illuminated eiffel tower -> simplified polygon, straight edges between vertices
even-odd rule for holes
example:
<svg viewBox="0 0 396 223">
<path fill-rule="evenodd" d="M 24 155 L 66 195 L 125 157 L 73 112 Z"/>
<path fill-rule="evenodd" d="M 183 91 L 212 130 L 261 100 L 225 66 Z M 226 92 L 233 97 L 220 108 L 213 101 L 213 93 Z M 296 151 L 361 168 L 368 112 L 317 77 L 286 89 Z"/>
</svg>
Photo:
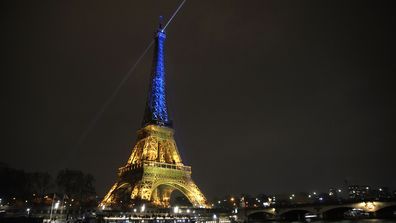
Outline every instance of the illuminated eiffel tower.
<svg viewBox="0 0 396 223">
<path fill-rule="evenodd" d="M 117 181 L 104 198 L 100 205 L 102 208 L 115 207 L 128 204 L 133 205 L 144 203 L 159 207 L 169 207 L 171 193 L 176 190 L 181 191 L 194 207 L 208 208 L 209 207 L 204 196 L 191 178 L 191 167 L 184 165 L 180 156 L 173 136 L 174 132 L 167 110 L 165 79 L 164 56 L 164 43 L 166 36 L 161 26 L 155 35 L 155 42 L 153 66 L 151 80 L 145 112 L 142 127 L 137 133 L 137 142 L 133 149 L 130 157 L 125 166 L 119 168 Z"/>
</svg>

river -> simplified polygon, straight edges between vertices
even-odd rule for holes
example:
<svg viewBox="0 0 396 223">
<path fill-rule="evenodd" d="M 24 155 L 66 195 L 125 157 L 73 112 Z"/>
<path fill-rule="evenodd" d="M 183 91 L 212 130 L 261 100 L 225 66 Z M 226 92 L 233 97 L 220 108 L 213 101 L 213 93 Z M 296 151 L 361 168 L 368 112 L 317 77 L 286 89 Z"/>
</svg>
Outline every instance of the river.
<svg viewBox="0 0 396 223">
<path fill-rule="evenodd" d="M 311 223 L 396 223 L 396 219 L 358 219 L 354 220 L 323 220 L 311 221 Z M 269 223 L 308 223 L 305 221 L 266 221 Z M 248 223 L 263 223 L 265 222 L 252 221 Z"/>
</svg>

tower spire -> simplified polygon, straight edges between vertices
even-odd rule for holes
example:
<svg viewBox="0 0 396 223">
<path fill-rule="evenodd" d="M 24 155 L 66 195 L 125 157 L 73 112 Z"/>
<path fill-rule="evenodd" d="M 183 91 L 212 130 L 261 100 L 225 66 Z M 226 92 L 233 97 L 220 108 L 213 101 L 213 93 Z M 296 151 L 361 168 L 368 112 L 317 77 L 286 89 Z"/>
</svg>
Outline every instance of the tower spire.
<svg viewBox="0 0 396 223">
<path fill-rule="evenodd" d="M 169 118 L 168 113 L 166 98 L 165 68 L 164 59 L 164 44 L 166 37 L 166 35 L 162 27 L 162 15 L 160 19 L 159 27 L 156 33 L 155 40 L 154 54 L 153 61 L 153 65 L 151 73 L 150 85 L 144 117 L 142 125 L 145 126 L 149 124 L 153 124 L 163 126 L 171 126 L 171 122 Z"/>
</svg>

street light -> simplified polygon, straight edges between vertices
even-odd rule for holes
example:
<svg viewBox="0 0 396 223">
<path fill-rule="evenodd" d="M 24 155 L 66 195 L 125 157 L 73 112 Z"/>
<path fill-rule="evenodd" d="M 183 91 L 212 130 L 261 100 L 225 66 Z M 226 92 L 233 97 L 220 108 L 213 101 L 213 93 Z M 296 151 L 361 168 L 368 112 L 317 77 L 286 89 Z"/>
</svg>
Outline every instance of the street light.
<svg viewBox="0 0 396 223">
<path fill-rule="evenodd" d="M 175 213 L 179 213 L 179 207 L 177 206 L 175 206 L 173 210 L 174 212 Z"/>
<path fill-rule="evenodd" d="M 145 205 L 144 203 L 141 207 L 141 212 L 144 212 L 145 210 Z"/>
<path fill-rule="evenodd" d="M 60 204 L 60 202 L 58 200 L 55 204 L 54 209 L 58 209 Z"/>
</svg>

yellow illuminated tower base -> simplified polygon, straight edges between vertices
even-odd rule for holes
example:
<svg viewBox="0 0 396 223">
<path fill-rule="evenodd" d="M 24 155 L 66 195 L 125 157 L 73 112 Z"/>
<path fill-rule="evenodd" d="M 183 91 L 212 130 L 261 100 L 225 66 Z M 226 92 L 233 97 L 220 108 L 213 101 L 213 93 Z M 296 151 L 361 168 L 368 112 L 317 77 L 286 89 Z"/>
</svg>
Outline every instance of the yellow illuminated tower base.
<svg viewBox="0 0 396 223">
<path fill-rule="evenodd" d="M 130 201 L 148 202 L 155 206 L 164 207 L 169 207 L 170 196 L 173 191 L 177 190 L 184 194 L 194 207 L 208 208 L 207 202 L 204 196 L 191 178 L 191 167 L 183 165 L 173 137 L 174 132 L 173 129 L 167 127 L 154 125 L 149 125 L 138 131 L 138 140 L 127 163 L 124 167 L 119 168 L 118 176 L 118 180 L 105 197 L 101 203 L 101 207 L 108 207 L 120 205 L 121 202 L 125 204 Z"/>
</svg>

